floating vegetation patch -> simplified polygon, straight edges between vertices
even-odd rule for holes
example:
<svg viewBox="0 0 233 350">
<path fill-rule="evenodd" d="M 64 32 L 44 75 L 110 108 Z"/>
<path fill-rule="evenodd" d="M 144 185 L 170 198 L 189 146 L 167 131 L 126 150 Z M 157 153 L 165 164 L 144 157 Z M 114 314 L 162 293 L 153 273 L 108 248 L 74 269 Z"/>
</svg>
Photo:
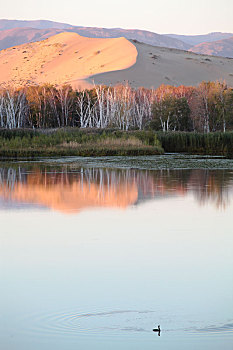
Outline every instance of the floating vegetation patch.
<svg viewBox="0 0 233 350">
<path fill-rule="evenodd" d="M 229 169 L 233 171 L 233 161 L 222 157 L 203 156 L 176 154 L 164 154 L 166 155 L 138 156 L 132 156 L 126 157 L 122 156 L 100 157 L 81 157 L 43 158 L 33 161 L 36 162 L 54 165 L 65 164 L 75 166 L 97 167 L 127 169 L 141 169 L 148 170 L 189 169 Z M 21 159 L 16 162 L 25 162 L 25 159 Z"/>
</svg>

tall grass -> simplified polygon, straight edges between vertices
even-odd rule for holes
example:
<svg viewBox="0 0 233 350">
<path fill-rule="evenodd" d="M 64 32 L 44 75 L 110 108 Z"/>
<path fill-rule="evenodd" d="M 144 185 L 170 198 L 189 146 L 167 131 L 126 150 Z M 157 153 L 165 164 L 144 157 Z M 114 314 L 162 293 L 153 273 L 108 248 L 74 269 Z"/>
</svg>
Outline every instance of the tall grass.
<svg viewBox="0 0 233 350">
<path fill-rule="evenodd" d="M 30 129 L 20 130 L 0 130 L 0 156 L 55 156 L 78 155 L 82 156 L 117 155 L 142 155 L 163 154 L 164 152 L 172 152 L 196 154 L 217 155 L 225 156 L 229 158 L 233 158 L 233 132 L 222 133 L 218 132 L 205 134 L 201 133 L 187 132 L 169 132 L 165 133 L 161 132 L 145 131 L 123 131 L 111 129 L 93 129 L 66 128 L 62 129 L 34 130 Z"/>
<path fill-rule="evenodd" d="M 165 151 L 166 152 L 185 152 L 195 154 L 218 155 L 222 155 L 233 159 L 233 132 L 227 132 L 225 133 L 217 132 L 205 134 L 201 133 L 183 132 L 169 132 L 167 133 L 156 133 L 157 137 Z"/>
<path fill-rule="evenodd" d="M 73 155 L 80 156 L 129 155 L 146 155 L 161 154 L 164 152 L 155 134 L 149 131 L 143 131 L 127 132 L 111 130 L 99 130 L 87 129 L 83 130 L 76 128 L 70 129 L 59 129 L 48 132 L 43 130 L 34 132 L 33 130 L 0 130 L 0 156 L 10 156 L 14 157 L 21 156 L 64 156 Z"/>
</svg>

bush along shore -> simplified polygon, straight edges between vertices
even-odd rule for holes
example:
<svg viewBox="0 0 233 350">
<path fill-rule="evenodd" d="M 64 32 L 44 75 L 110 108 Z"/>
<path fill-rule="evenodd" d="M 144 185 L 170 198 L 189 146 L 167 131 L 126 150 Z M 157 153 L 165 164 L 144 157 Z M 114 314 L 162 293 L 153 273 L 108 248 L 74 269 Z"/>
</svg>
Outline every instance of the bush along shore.
<svg viewBox="0 0 233 350">
<path fill-rule="evenodd" d="M 98 129 L 62 128 L 60 129 L 45 129 L 41 130 L 37 129 L 13 129 L 15 130 L 0 129 L 0 157 L 14 157 L 67 156 L 128 156 L 151 155 L 161 155 L 165 152 L 174 153 L 183 153 L 204 155 L 221 156 L 229 158 L 233 158 L 233 132 L 198 133 L 188 132 L 156 132 L 151 130 L 145 131 L 136 130 L 134 131 L 123 131 L 112 129 Z"/>
<path fill-rule="evenodd" d="M 165 152 L 186 153 L 193 154 L 208 155 L 217 156 L 215 155 L 224 156 L 228 158 L 233 158 L 233 132 L 227 132 L 223 133 L 219 132 L 204 134 L 205 133 L 182 132 L 171 132 L 161 133 L 161 132 L 156 134 L 159 141 L 160 141 L 163 148 Z"/>
<path fill-rule="evenodd" d="M 127 132 L 116 130 L 105 130 L 87 129 L 71 128 L 69 129 L 47 130 L 11 130 L 0 130 L 0 157 L 38 157 L 43 156 L 47 157 L 52 156 L 128 156 L 151 155 L 156 155 L 163 154 L 164 151 L 154 132 L 148 131 L 132 131 Z"/>
</svg>

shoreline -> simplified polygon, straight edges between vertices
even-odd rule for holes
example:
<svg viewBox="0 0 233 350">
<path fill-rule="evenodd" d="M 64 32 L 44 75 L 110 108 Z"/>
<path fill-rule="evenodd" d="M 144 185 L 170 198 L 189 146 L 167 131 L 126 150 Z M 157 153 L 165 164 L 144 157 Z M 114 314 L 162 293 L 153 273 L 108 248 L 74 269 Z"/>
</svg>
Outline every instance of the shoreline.
<svg viewBox="0 0 233 350">
<path fill-rule="evenodd" d="M 233 132 L 228 132 L 224 133 L 218 132 L 208 134 L 188 132 L 158 132 L 150 130 L 141 131 L 137 130 L 122 131 L 113 129 L 91 129 L 69 128 L 61 129 L 0 129 L 0 158 L 14 158 L 27 157 L 31 158 L 48 157 L 67 157 L 65 156 L 88 157 L 117 156 L 134 156 L 161 155 L 165 153 L 173 153 L 190 155 L 219 156 L 231 159 L 233 158 Z"/>
</svg>

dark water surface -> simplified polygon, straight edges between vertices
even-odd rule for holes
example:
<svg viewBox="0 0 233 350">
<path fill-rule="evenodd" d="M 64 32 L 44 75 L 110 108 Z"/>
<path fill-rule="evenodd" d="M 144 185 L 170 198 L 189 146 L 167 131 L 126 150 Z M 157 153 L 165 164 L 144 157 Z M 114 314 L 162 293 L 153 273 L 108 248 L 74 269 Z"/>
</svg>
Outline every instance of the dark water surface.
<svg viewBox="0 0 233 350">
<path fill-rule="evenodd" d="M 233 350 L 233 161 L 218 158 L 167 155 L 163 156 L 125 158 L 121 157 L 44 159 L 39 161 L 5 161 L 0 164 L 0 349 L 8 350 L 141 349 L 181 350 L 192 349 Z M 162 330 L 160 337 L 151 330 L 159 325 Z"/>
</svg>

